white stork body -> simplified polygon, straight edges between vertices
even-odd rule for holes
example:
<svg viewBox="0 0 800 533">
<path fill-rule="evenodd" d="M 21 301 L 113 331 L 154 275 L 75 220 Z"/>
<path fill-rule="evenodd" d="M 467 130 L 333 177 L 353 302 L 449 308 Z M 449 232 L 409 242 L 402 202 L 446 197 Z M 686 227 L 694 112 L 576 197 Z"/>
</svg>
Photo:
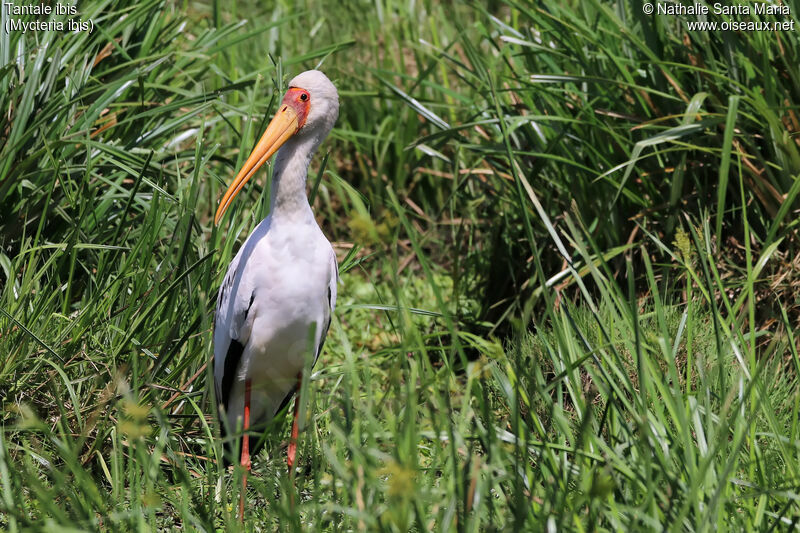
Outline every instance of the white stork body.
<svg viewBox="0 0 800 533">
<path fill-rule="evenodd" d="M 335 304 L 337 275 L 335 254 L 312 216 L 309 208 L 307 220 L 291 221 L 279 216 L 267 218 L 259 224 L 241 248 L 232 262 L 219 293 L 214 339 L 215 349 L 215 377 L 221 402 L 225 405 L 228 429 L 235 432 L 243 417 L 245 379 L 251 379 L 251 426 L 269 421 L 295 389 L 307 356 L 310 352 L 316 361 Z M 236 349 L 241 350 L 237 368 L 233 369 L 226 356 L 236 357 Z M 226 372 L 235 371 L 230 384 L 223 384 Z"/>
<path fill-rule="evenodd" d="M 314 152 L 330 131 L 338 115 L 338 93 L 329 80 L 320 71 L 307 71 L 294 78 L 278 111 L 251 155 L 224 196 L 215 218 L 217 224 L 235 196 L 263 163 L 279 148 L 273 170 L 273 194 L 269 216 L 259 224 L 241 247 L 228 269 L 218 295 L 214 335 L 214 377 L 223 430 L 235 432 L 243 427 L 242 465 L 249 469 L 250 461 L 247 429 L 268 422 L 295 392 L 307 357 L 312 356 L 314 363 L 319 355 L 335 304 L 338 275 L 335 253 L 314 218 L 305 190 L 308 165 Z M 294 461 L 294 449 L 290 443 L 288 458 L 290 469 Z M 297 411 L 292 438 L 296 446 Z"/>
</svg>

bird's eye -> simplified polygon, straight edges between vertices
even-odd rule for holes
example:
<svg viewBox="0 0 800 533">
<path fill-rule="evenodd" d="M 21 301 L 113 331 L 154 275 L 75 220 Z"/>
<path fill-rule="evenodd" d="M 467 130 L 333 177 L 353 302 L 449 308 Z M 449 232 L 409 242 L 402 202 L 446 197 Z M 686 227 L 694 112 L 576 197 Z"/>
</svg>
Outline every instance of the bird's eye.
<svg viewBox="0 0 800 533">
<path fill-rule="evenodd" d="M 300 96 L 300 100 L 305 102 L 306 101 L 307 101 L 309 97 L 307 93 L 302 93 Z"/>
</svg>

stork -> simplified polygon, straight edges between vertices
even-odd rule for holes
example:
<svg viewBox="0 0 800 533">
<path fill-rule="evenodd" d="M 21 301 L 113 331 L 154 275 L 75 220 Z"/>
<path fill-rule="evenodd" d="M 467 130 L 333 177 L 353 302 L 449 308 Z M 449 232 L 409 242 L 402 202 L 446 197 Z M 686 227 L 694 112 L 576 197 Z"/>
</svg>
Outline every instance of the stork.
<svg viewBox="0 0 800 533">
<path fill-rule="evenodd" d="M 214 378 L 221 426 L 231 431 L 241 428 L 241 464 L 244 468 L 242 493 L 240 499 L 240 519 L 243 515 L 247 475 L 251 466 L 250 430 L 264 426 L 288 403 L 299 388 L 307 354 L 312 353 L 314 364 L 320 354 L 335 305 L 338 276 L 337 260 L 332 247 L 316 222 L 306 194 L 308 165 L 314 153 L 331 130 L 338 116 L 338 92 L 331 82 L 321 71 L 309 70 L 293 78 L 276 114 L 221 200 L 214 219 L 217 226 L 235 197 L 263 164 L 277 151 L 273 171 L 272 194 L 269 215 L 253 230 L 230 264 L 218 293 L 214 332 Z M 298 433 L 299 397 L 295 404 L 287 462 L 291 474 L 295 464 Z"/>
</svg>

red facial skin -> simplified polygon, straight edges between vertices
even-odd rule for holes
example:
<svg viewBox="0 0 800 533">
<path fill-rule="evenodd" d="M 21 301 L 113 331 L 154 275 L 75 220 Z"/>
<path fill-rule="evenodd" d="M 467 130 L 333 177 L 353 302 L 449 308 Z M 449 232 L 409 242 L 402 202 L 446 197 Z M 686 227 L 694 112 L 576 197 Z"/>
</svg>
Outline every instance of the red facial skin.
<svg viewBox="0 0 800 533">
<path fill-rule="evenodd" d="M 310 95 L 306 90 L 292 87 L 287 91 L 282 102 L 282 106 L 287 106 L 292 108 L 297 114 L 298 125 L 298 129 L 302 128 L 307 118 L 310 108 Z"/>
</svg>

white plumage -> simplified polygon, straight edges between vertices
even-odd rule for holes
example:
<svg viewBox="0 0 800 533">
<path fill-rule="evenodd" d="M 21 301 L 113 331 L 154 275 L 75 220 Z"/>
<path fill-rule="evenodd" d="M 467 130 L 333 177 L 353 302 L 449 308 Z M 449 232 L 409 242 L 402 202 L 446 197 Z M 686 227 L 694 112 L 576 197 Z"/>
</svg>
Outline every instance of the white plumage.
<svg viewBox="0 0 800 533">
<path fill-rule="evenodd" d="M 286 397 L 294 392 L 299 374 L 303 369 L 306 355 L 311 349 L 316 362 L 336 299 L 337 264 L 332 248 L 312 217 L 307 221 L 294 221 L 268 216 L 256 228 L 234 258 L 220 290 L 214 331 L 215 363 L 214 373 L 220 402 L 227 403 L 226 411 L 228 428 L 233 432 L 243 414 L 244 384 L 247 377 L 251 378 L 251 426 L 272 419 Z M 226 401 L 222 387 L 226 357 L 232 340 L 237 341 L 243 349 Z"/>
<path fill-rule="evenodd" d="M 318 358 L 335 304 L 338 272 L 334 251 L 316 222 L 306 195 L 307 170 L 311 157 L 330 131 L 338 116 L 338 94 L 332 83 L 320 71 L 307 71 L 293 78 L 279 110 L 223 199 L 216 217 L 218 223 L 234 197 L 260 166 L 280 147 L 274 165 L 270 214 L 253 231 L 231 262 L 218 294 L 214 334 L 214 380 L 224 426 L 233 433 L 243 425 L 256 428 L 271 419 L 296 390 L 307 356 Z M 242 464 L 249 469 L 249 452 L 243 443 Z M 249 423 L 244 413 L 249 381 Z M 290 468 L 294 459 L 290 448 Z"/>
</svg>

